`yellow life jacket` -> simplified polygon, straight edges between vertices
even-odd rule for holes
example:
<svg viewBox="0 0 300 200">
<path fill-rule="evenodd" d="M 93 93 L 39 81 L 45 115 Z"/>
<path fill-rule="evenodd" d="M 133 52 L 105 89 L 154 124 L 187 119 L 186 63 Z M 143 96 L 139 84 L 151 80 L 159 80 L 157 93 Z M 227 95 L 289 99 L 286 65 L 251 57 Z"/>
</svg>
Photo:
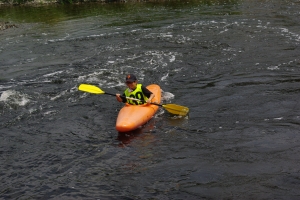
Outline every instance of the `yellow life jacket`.
<svg viewBox="0 0 300 200">
<path fill-rule="evenodd" d="M 142 84 L 137 84 L 137 86 L 135 90 L 130 92 L 128 87 L 125 91 L 125 93 L 124 91 L 126 97 L 137 98 L 135 99 L 139 99 L 142 101 L 137 101 L 129 99 L 127 99 L 127 103 L 134 105 L 140 105 L 145 103 L 148 99 L 148 97 L 146 97 L 143 93 L 142 88 Z"/>
</svg>

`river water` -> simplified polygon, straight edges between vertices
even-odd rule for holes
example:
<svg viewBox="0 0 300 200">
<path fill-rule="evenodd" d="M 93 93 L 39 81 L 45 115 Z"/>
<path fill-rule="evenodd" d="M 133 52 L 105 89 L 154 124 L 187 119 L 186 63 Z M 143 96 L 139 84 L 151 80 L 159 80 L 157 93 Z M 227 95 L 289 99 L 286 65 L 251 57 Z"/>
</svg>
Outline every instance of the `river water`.
<svg viewBox="0 0 300 200">
<path fill-rule="evenodd" d="M 186 2 L 88 4 L 68 6 L 14 7 L 0 7 L 0 20 L 16 25 L 0 32 L 0 171 L 1 176 L 0 199 L 210 199 L 300 199 L 300 103 L 300 4 L 298 0 L 255 0 L 233 1 L 228 0 L 204 1 L 184 1 Z M 185 117 L 173 116 L 162 108 L 148 123 L 139 129 L 125 134 L 118 133 L 115 129 L 116 116 L 123 105 L 109 95 L 94 95 L 81 92 L 76 89 L 81 82 L 93 84 L 110 93 L 121 93 L 125 89 L 124 78 L 127 73 L 135 73 L 142 84 L 157 83 L 163 89 L 163 103 L 173 103 L 189 107 L 190 113 Z"/>
</svg>

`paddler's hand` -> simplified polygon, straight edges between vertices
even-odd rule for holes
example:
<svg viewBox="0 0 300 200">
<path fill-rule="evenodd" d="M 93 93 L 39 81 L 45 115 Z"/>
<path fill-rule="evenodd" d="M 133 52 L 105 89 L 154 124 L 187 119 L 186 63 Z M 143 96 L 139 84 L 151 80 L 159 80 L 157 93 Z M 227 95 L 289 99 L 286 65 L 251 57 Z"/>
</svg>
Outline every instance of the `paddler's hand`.
<svg viewBox="0 0 300 200">
<path fill-rule="evenodd" d="M 151 100 L 148 99 L 146 102 L 148 105 L 151 104 Z"/>
<path fill-rule="evenodd" d="M 152 100 L 155 96 L 156 95 L 152 94 L 151 95 L 147 101 L 146 102 L 148 105 L 151 104 Z"/>
<path fill-rule="evenodd" d="M 116 96 L 117 101 L 122 102 L 122 100 L 120 96 L 121 95 L 117 93 Z"/>
</svg>

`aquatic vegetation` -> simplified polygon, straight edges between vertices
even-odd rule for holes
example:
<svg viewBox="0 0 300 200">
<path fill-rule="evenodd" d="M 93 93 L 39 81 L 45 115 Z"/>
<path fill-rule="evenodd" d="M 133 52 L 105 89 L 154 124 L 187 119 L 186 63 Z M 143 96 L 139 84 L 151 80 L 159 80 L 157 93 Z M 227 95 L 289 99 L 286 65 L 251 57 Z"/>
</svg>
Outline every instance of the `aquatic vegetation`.
<svg viewBox="0 0 300 200">
<path fill-rule="evenodd" d="M 174 0 L 167 0 L 169 1 L 163 0 L 0 0 L 0 6 L 1 4 L 12 5 L 18 5 L 27 4 L 36 5 L 55 4 L 75 4 L 89 2 L 109 3 L 114 2 L 124 2 L 122 3 L 131 2 L 161 2 L 170 4 L 170 3 L 174 2 L 178 5 L 178 1 Z M 192 4 L 196 2 L 199 3 L 206 5 L 221 5 L 234 3 L 239 1 L 241 0 L 193 0 L 189 1 L 187 0 L 181 2 L 187 2 Z"/>
</svg>

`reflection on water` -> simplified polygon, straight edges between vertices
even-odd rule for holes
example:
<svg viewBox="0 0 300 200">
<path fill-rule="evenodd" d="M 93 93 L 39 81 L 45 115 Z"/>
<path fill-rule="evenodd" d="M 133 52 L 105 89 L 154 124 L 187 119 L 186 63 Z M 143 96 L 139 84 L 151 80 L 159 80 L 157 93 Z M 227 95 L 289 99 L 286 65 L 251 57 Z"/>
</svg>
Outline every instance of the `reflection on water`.
<svg viewBox="0 0 300 200">
<path fill-rule="evenodd" d="M 119 132 L 118 135 L 117 140 L 121 141 L 120 142 L 119 146 L 121 147 L 125 147 L 125 146 L 130 144 L 132 140 L 138 140 L 142 141 L 143 145 L 147 144 L 149 139 L 152 140 L 154 136 L 151 132 L 155 131 L 155 123 L 156 119 L 151 119 L 149 122 L 137 129 L 129 132 Z"/>
</svg>

